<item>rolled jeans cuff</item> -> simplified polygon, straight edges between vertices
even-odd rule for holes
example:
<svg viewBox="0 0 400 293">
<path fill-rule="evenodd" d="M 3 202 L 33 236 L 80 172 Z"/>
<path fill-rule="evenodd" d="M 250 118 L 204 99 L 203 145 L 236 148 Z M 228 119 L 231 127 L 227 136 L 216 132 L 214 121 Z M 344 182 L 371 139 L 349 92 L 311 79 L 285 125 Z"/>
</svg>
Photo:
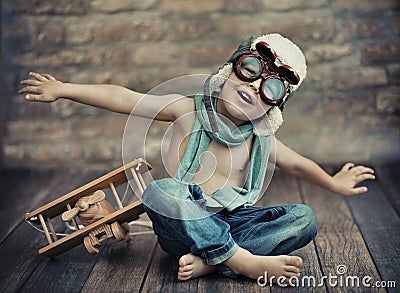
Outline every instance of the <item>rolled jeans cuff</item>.
<svg viewBox="0 0 400 293">
<path fill-rule="evenodd" d="M 235 242 L 229 233 L 229 237 L 228 240 L 225 245 L 216 249 L 201 252 L 200 257 L 205 261 L 207 265 L 217 265 L 222 263 L 231 257 L 236 253 L 239 248 L 239 247 Z"/>
</svg>

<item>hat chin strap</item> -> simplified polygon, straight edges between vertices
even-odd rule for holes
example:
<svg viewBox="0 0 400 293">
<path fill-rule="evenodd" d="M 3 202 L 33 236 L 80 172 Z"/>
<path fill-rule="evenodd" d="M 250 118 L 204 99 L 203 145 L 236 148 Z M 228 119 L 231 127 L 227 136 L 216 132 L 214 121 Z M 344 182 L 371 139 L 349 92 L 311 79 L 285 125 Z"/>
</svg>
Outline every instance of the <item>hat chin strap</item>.
<svg viewBox="0 0 400 293">
<path fill-rule="evenodd" d="M 258 119 L 253 122 L 253 130 L 254 134 L 260 136 L 264 136 L 273 135 L 279 128 L 283 122 L 283 118 L 282 113 L 278 106 L 273 106 L 267 113 Z M 211 92 L 221 91 L 219 90 L 230 76 L 233 71 L 233 64 L 229 62 L 222 66 L 215 75 L 212 76 L 209 81 L 210 83 L 209 88 Z"/>
</svg>

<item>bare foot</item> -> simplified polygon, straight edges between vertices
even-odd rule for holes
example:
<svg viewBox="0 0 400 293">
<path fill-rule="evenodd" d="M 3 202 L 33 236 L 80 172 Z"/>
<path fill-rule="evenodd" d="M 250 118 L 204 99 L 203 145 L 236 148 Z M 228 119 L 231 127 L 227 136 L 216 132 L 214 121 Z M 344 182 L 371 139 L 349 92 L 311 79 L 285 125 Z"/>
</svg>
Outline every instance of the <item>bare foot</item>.
<svg viewBox="0 0 400 293">
<path fill-rule="evenodd" d="M 190 253 L 189 254 L 183 255 L 179 260 L 179 264 L 178 279 L 182 281 L 183 281 L 199 277 L 216 271 L 218 267 L 207 265 L 201 258 Z"/>
<path fill-rule="evenodd" d="M 278 256 L 260 256 L 251 254 L 250 252 L 240 247 L 239 250 L 230 258 L 224 262 L 234 273 L 243 275 L 253 279 L 257 279 L 261 276 L 268 275 L 268 282 L 273 275 L 276 278 L 272 278 L 272 282 L 276 283 L 278 278 L 282 276 L 287 278 L 287 282 L 290 277 L 300 277 L 300 269 L 303 263 L 301 258 L 297 256 L 280 255 Z"/>
</svg>

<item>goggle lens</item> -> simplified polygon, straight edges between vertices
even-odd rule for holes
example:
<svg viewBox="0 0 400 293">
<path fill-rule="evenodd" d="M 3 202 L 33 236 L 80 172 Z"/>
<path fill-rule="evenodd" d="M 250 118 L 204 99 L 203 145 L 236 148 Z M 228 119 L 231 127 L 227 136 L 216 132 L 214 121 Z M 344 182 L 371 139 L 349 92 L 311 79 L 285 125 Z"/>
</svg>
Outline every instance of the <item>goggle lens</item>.
<svg viewBox="0 0 400 293">
<path fill-rule="evenodd" d="M 253 56 L 249 56 L 245 58 L 244 58 L 241 64 L 240 68 L 240 72 L 244 77 L 249 79 L 250 80 L 256 78 L 258 78 L 261 74 L 263 69 L 262 65 L 260 61 L 257 57 Z"/>
<path fill-rule="evenodd" d="M 256 50 L 263 59 L 268 61 L 271 62 L 275 62 L 276 57 L 276 53 L 275 52 L 267 43 L 263 42 L 260 42 L 256 44 Z"/>
<path fill-rule="evenodd" d="M 280 66 L 280 68 L 279 68 L 282 75 L 290 84 L 294 84 L 294 85 L 298 84 L 300 79 L 297 73 L 290 68 L 289 68 L 286 66 Z"/>
<path fill-rule="evenodd" d="M 278 100 L 283 96 L 285 92 L 285 88 L 284 84 L 280 79 L 276 78 L 267 78 L 263 83 L 261 88 L 264 96 L 271 100 Z"/>
<path fill-rule="evenodd" d="M 253 81 L 258 79 L 263 75 L 263 80 L 261 83 L 259 91 L 262 98 L 267 104 L 278 102 L 285 95 L 286 89 L 283 79 L 273 72 L 269 72 L 267 68 L 263 63 L 260 58 L 254 55 L 243 55 L 238 61 L 234 67 L 236 72 L 240 78 L 246 81 Z"/>
</svg>

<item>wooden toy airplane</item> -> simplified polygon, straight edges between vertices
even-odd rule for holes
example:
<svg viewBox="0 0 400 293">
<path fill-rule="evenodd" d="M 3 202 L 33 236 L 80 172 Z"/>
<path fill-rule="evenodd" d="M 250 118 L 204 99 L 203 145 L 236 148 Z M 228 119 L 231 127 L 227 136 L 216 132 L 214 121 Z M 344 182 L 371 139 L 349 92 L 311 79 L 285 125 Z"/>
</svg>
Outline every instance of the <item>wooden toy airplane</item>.
<svg viewBox="0 0 400 293">
<path fill-rule="evenodd" d="M 137 219 L 144 211 L 142 201 L 138 200 L 124 207 L 117 192 L 116 187 L 128 181 L 127 174 L 131 174 L 138 189 L 142 195 L 146 187 L 142 174 L 148 171 L 152 168 L 144 159 L 139 158 L 106 174 L 33 211 L 26 214 L 26 220 L 37 225 L 41 225 L 49 244 L 38 250 L 39 254 L 49 257 L 54 257 L 82 243 L 83 242 L 88 252 L 92 254 L 98 252 L 102 242 L 109 238 L 115 238 L 120 241 L 125 239 L 129 241 L 129 228 L 126 223 Z M 63 221 L 72 221 L 76 230 L 70 234 L 62 238 L 58 238 L 51 220 L 57 216 L 61 216 Z M 110 188 L 118 208 L 114 208 L 105 198 L 105 193 L 101 190 Z M 84 227 L 80 228 L 76 217 L 78 217 L 81 223 Z"/>
</svg>

